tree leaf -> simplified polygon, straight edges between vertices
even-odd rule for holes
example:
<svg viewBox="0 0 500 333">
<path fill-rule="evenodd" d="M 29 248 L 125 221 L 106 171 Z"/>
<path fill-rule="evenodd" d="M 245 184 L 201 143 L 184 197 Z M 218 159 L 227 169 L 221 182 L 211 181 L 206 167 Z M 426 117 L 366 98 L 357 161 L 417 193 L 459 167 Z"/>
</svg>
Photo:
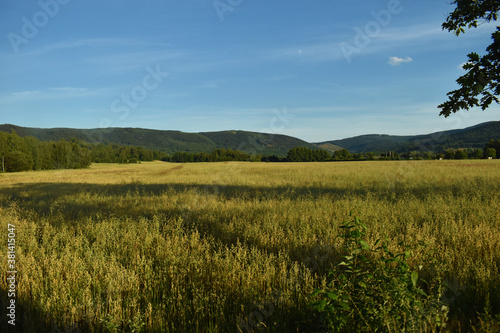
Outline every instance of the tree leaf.
<svg viewBox="0 0 500 333">
<path fill-rule="evenodd" d="M 342 308 L 346 310 L 350 308 L 349 303 L 344 301 L 340 301 L 339 304 Z"/>
<path fill-rule="evenodd" d="M 411 279 L 413 287 L 416 287 L 418 279 L 418 272 L 414 271 L 411 274 Z"/>
<path fill-rule="evenodd" d="M 335 293 L 329 292 L 325 295 L 332 300 L 336 300 L 338 299 L 338 295 Z"/>
<path fill-rule="evenodd" d="M 370 250 L 370 246 L 364 241 L 363 240 L 359 240 L 359 242 L 364 250 Z"/>
</svg>

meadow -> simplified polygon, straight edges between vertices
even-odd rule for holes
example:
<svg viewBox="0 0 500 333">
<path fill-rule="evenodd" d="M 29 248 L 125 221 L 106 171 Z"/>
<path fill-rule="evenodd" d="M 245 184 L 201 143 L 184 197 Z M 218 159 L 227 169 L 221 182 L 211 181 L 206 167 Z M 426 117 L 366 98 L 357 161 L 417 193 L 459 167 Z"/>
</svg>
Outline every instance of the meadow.
<svg viewBox="0 0 500 333">
<path fill-rule="evenodd" d="M 28 172 L 0 174 L 0 223 L 3 254 L 7 251 L 8 224 L 16 228 L 16 332 L 60 331 L 70 332 L 325 332 L 320 316 L 310 305 L 310 295 L 316 288 L 325 288 L 329 271 L 343 258 L 338 227 L 354 215 L 359 217 L 367 227 L 366 243 L 372 244 L 379 238 L 386 239 L 392 251 L 404 251 L 407 244 L 425 244 L 415 249 L 408 262 L 424 281 L 443 284 L 439 301 L 448 310 L 446 326 L 420 326 L 420 331 L 459 331 L 496 332 L 500 321 L 500 160 L 452 160 L 448 161 L 386 161 L 307 163 L 260 163 L 238 162 L 179 164 L 156 162 L 133 164 L 93 164 L 89 169 Z M 6 332 L 13 327 L 7 323 L 7 255 L 2 255 L 0 330 Z"/>
</svg>

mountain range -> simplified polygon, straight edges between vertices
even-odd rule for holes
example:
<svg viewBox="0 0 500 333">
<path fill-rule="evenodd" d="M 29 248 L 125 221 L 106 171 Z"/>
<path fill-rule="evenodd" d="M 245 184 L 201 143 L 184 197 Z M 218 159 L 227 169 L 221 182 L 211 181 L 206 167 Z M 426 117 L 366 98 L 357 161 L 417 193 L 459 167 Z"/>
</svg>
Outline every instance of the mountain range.
<svg viewBox="0 0 500 333">
<path fill-rule="evenodd" d="M 398 152 L 419 151 L 443 151 L 449 148 L 482 148 L 492 139 L 500 139 L 500 121 L 491 121 L 462 129 L 458 129 L 435 132 L 430 134 L 407 136 L 401 136 L 378 134 L 363 135 L 344 139 L 314 143 L 318 146 L 328 150 L 331 146 L 344 148 L 353 153 L 394 151 Z"/>
<path fill-rule="evenodd" d="M 0 131 L 9 132 L 13 130 L 20 136 L 32 136 L 43 141 L 56 141 L 61 139 L 70 140 L 74 139 L 81 140 L 91 143 L 112 143 L 122 145 L 140 146 L 147 149 L 158 150 L 171 154 L 175 152 L 182 151 L 193 153 L 202 152 L 210 152 L 217 148 L 236 149 L 254 154 L 285 156 L 290 149 L 296 147 L 305 147 L 313 149 L 324 149 L 332 152 L 344 148 L 353 153 L 394 151 L 398 152 L 417 151 L 443 151 L 448 148 L 481 148 L 492 139 L 500 139 L 500 121 L 492 121 L 466 128 L 437 132 L 423 135 L 401 136 L 378 134 L 371 134 L 336 140 L 314 143 L 310 143 L 297 138 L 285 135 L 234 130 L 230 131 L 190 133 L 168 130 L 157 130 L 134 128 L 77 129 L 71 128 L 53 128 L 47 129 L 23 127 L 7 124 L 0 125 Z"/>
</svg>

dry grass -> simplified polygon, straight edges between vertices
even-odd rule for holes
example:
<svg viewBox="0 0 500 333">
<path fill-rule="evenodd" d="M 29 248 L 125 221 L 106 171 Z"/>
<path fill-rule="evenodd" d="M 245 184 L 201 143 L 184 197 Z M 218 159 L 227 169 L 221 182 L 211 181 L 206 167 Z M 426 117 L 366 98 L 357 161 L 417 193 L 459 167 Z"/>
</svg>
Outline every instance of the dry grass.
<svg viewBox="0 0 500 333">
<path fill-rule="evenodd" d="M 424 241 L 429 245 L 413 259 L 414 268 L 432 257 L 437 265 L 423 267 L 421 275 L 430 280 L 440 277 L 450 284 L 445 298 L 455 314 L 451 324 L 454 331 L 473 322 L 476 328 L 490 326 L 494 321 L 476 312 L 500 314 L 500 161 L 421 161 L 310 163 L 203 163 L 179 165 L 159 162 L 130 165 L 93 165 L 90 169 L 30 172 L 0 175 L 1 228 L 6 231 L 8 222 L 17 226 L 18 298 L 19 323 L 27 333 L 41 327 L 104 331 L 212 332 L 260 329 L 272 331 L 313 331 L 317 320 L 307 307 L 307 295 L 325 282 L 327 270 L 338 260 L 337 226 L 348 218 L 350 210 L 359 213 L 368 228 L 371 241 L 386 234 L 395 244 L 404 238 L 407 242 Z M 3 271 L 1 289 L 7 288 Z"/>
</svg>

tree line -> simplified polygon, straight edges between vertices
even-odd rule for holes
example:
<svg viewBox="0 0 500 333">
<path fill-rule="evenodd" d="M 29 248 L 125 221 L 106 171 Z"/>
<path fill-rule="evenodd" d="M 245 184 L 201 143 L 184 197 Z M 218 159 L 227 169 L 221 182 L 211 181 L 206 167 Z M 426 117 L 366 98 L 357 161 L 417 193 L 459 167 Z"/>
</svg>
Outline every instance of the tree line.
<svg viewBox="0 0 500 333">
<path fill-rule="evenodd" d="M 202 152 L 198 153 L 178 152 L 174 153 L 172 156 L 162 159 L 165 161 L 181 163 L 192 162 L 213 162 L 236 161 L 261 161 L 261 155 L 253 155 L 237 150 L 227 149 L 223 148 L 221 149 L 216 149 L 209 153 Z"/>
<path fill-rule="evenodd" d="M 482 149 L 447 149 L 446 151 L 438 153 L 431 151 L 412 151 L 401 153 L 392 151 L 381 153 L 377 152 L 357 153 L 351 153 L 346 149 L 342 149 L 331 153 L 322 149 L 312 149 L 305 147 L 296 147 L 289 150 L 286 157 L 282 157 L 274 155 L 267 156 L 255 155 L 251 155 L 237 150 L 225 149 L 217 149 L 210 153 L 196 153 L 178 152 L 162 160 L 166 161 L 179 163 L 202 162 L 243 161 L 282 162 L 316 162 L 339 161 L 392 160 L 421 160 L 444 159 L 469 159 L 500 158 L 500 140 L 492 140 Z"/>
<path fill-rule="evenodd" d="M 169 156 L 163 152 L 149 150 L 139 147 L 124 146 L 112 144 L 89 144 L 83 141 L 74 139 L 69 141 L 62 139 L 58 141 L 41 141 L 33 137 L 20 137 L 14 132 L 10 133 L 0 132 L 0 146 L 1 172 L 13 172 L 33 170 L 71 169 L 84 168 L 88 167 L 92 163 L 136 163 L 142 161 L 149 161 L 165 159 Z"/>
<path fill-rule="evenodd" d="M 168 154 L 159 151 L 146 149 L 141 147 L 125 146 L 114 144 L 101 144 L 88 146 L 91 152 L 91 159 L 93 163 L 137 163 L 143 161 L 166 160 L 169 158 Z"/>
<path fill-rule="evenodd" d="M 11 172 L 33 170 L 64 169 L 73 168 L 83 168 L 91 165 L 91 157 L 90 150 L 81 143 L 62 140 L 55 142 L 48 142 L 40 141 L 33 137 L 21 137 L 14 133 L 10 133 L 0 132 L 0 141 L 1 167 L 2 172 Z"/>
<path fill-rule="evenodd" d="M 336 151 L 332 154 L 324 150 L 318 149 L 311 149 L 303 147 L 297 147 L 289 150 L 286 158 L 279 161 L 296 162 L 311 162 L 334 161 L 391 160 L 421 160 L 444 159 L 477 159 L 500 158 L 500 140 L 492 140 L 485 145 L 483 149 L 447 149 L 443 152 L 423 151 L 396 152 L 392 151 L 380 153 L 378 152 L 356 153 L 352 154 L 347 149 L 343 149 Z"/>
<path fill-rule="evenodd" d="M 75 139 L 68 141 L 62 139 L 58 141 L 41 141 L 33 137 L 20 137 L 14 132 L 10 133 L 0 132 L 1 172 L 10 172 L 36 170 L 67 169 L 86 168 L 92 163 L 134 163 L 157 160 L 180 163 L 237 161 L 290 162 L 314 162 L 363 160 L 440 159 L 469 159 L 500 158 L 500 140 L 492 140 L 481 149 L 450 149 L 437 153 L 430 151 L 412 151 L 401 153 L 392 151 L 381 153 L 372 152 L 364 153 L 350 153 L 346 148 L 331 153 L 322 149 L 312 149 L 304 147 L 296 147 L 289 150 L 286 157 L 254 155 L 237 150 L 227 149 L 215 149 L 210 153 L 202 152 L 198 153 L 180 152 L 169 155 L 163 152 L 136 147 L 113 144 L 91 144 Z"/>
</svg>

